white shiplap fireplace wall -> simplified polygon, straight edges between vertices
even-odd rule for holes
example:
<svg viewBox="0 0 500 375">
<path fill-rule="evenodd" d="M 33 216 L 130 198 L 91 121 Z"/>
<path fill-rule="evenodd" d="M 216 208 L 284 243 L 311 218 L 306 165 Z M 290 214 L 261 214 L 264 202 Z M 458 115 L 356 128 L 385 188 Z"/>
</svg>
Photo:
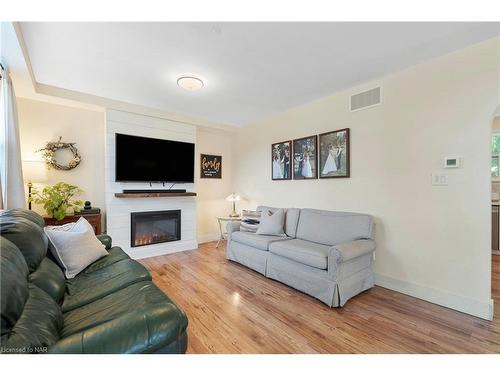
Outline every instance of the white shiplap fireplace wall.
<svg viewBox="0 0 500 375">
<path fill-rule="evenodd" d="M 142 258 L 193 249 L 197 249 L 196 228 L 196 197 L 129 198 L 118 198 L 113 195 L 125 189 L 147 189 L 151 188 L 149 183 L 127 183 L 115 182 L 115 134 L 117 133 L 186 142 L 196 143 L 196 126 L 180 123 L 159 118 L 112 110 L 107 110 L 106 115 L 105 154 L 105 166 L 106 220 L 107 232 L 113 239 L 113 244 L 121 247 L 133 258 Z M 171 210 L 181 209 L 181 240 L 131 248 L 131 212 L 137 212 Z M 196 186 L 193 182 L 186 184 L 176 184 L 173 189 L 185 189 L 189 192 L 196 192 Z M 171 184 L 152 183 L 152 189 L 167 189 Z"/>
</svg>

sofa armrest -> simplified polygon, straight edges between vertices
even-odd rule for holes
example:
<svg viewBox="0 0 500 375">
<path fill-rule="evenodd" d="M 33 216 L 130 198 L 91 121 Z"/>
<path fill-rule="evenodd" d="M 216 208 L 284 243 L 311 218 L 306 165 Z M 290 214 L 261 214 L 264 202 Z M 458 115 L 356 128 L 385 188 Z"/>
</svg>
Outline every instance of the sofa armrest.
<svg viewBox="0 0 500 375">
<path fill-rule="evenodd" d="M 375 241 L 368 239 L 362 239 L 358 240 L 350 241 L 335 245 L 330 248 L 328 259 L 328 271 L 329 275 L 334 276 L 337 274 L 336 270 L 340 264 L 347 262 L 368 254 L 371 254 L 375 251 L 376 245 Z"/>
<path fill-rule="evenodd" d="M 107 250 L 111 249 L 112 245 L 112 239 L 109 235 L 105 234 L 101 234 L 96 236 L 98 240 L 102 242 L 101 243 L 105 245 L 105 249 Z"/>
<path fill-rule="evenodd" d="M 227 240 L 229 241 L 231 240 L 231 236 L 233 232 L 241 230 L 240 229 L 240 222 L 238 221 L 231 221 L 226 224 L 227 235 Z"/>
<path fill-rule="evenodd" d="M 169 304 L 151 307 L 144 311 L 126 314 L 116 318 L 62 338 L 49 348 L 48 352 L 54 354 L 114 354 L 151 353 L 177 342 L 179 347 L 173 351 L 181 354 L 185 352 L 185 344 L 183 338 L 187 324 L 187 319 L 184 314 L 171 308 Z"/>
<path fill-rule="evenodd" d="M 358 240 L 346 242 L 332 246 L 332 249 L 340 254 L 340 258 L 341 262 L 345 262 L 363 255 L 371 253 L 375 251 L 376 244 L 374 240 L 368 239 L 362 239 Z"/>
</svg>

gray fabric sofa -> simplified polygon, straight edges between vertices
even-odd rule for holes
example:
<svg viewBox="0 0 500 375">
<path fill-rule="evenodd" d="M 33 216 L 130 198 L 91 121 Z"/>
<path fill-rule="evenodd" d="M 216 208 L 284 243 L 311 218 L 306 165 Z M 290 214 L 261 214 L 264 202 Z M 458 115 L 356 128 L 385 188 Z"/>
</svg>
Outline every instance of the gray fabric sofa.
<svg viewBox="0 0 500 375">
<path fill-rule="evenodd" d="M 237 262 L 258 272 L 269 278 L 276 280 L 314 297 L 331 307 L 343 306 L 349 299 L 374 285 L 372 265 L 375 242 L 373 238 L 373 217 L 365 214 L 308 209 L 287 208 L 284 228 L 286 237 L 261 235 L 240 231 L 238 222 L 228 223 L 227 259 Z M 278 208 L 261 206 L 256 209 L 274 211 Z"/>
</svg>

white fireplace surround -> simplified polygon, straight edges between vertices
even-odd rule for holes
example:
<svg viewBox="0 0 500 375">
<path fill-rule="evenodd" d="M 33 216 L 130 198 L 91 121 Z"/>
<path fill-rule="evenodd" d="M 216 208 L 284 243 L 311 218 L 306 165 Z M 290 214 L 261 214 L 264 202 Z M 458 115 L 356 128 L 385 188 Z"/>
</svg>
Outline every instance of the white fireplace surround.
<svg viewBox="0 0 500 375">
<path fill-rule="evenodd" d="M 115 182 L 115 134 L 117 133 L 186 142 L 196 143 L 196 127 L 191 125 L 148 116 L 112 110 L 107 110 L 106 115 L 105 144 L 105 180 L 106 222 L 107 232 L 113 239 L 113 244 L 119 246 L 133 258 L 138 259 L 198 248 L 196 236 L 196 197 L 129 198 L 118 198 L 113 195 L 125 189 L 167 189 L 168 185 L 164 186 L 160 183 L 153 183 L 151 188 L 149 183 L 131 183 Z M 181 210 L 181 240 L 161 243 L 131 248 L 131 212 L 158 211 L 163 210 Z M 175 184 L 174 189 L 185 189 L 189 192 L 196 192 L 196 186 L 193 182 L 188 184 Z"/>
</svg>

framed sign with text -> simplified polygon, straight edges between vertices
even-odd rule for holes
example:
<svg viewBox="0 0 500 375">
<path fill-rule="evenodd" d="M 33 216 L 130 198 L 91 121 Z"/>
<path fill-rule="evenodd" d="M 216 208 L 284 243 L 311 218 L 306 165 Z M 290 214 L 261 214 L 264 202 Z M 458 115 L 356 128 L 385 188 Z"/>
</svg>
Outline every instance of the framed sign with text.
<svg viewBox="0 0 500 375">
<path fill-rule="evenodd" d="M 214 155 L 201 154 L 200 157 L 201 162 L 200 173 L 200 178 L 215 178 L 222 179 L 222 156 Z"/>
</svg>

